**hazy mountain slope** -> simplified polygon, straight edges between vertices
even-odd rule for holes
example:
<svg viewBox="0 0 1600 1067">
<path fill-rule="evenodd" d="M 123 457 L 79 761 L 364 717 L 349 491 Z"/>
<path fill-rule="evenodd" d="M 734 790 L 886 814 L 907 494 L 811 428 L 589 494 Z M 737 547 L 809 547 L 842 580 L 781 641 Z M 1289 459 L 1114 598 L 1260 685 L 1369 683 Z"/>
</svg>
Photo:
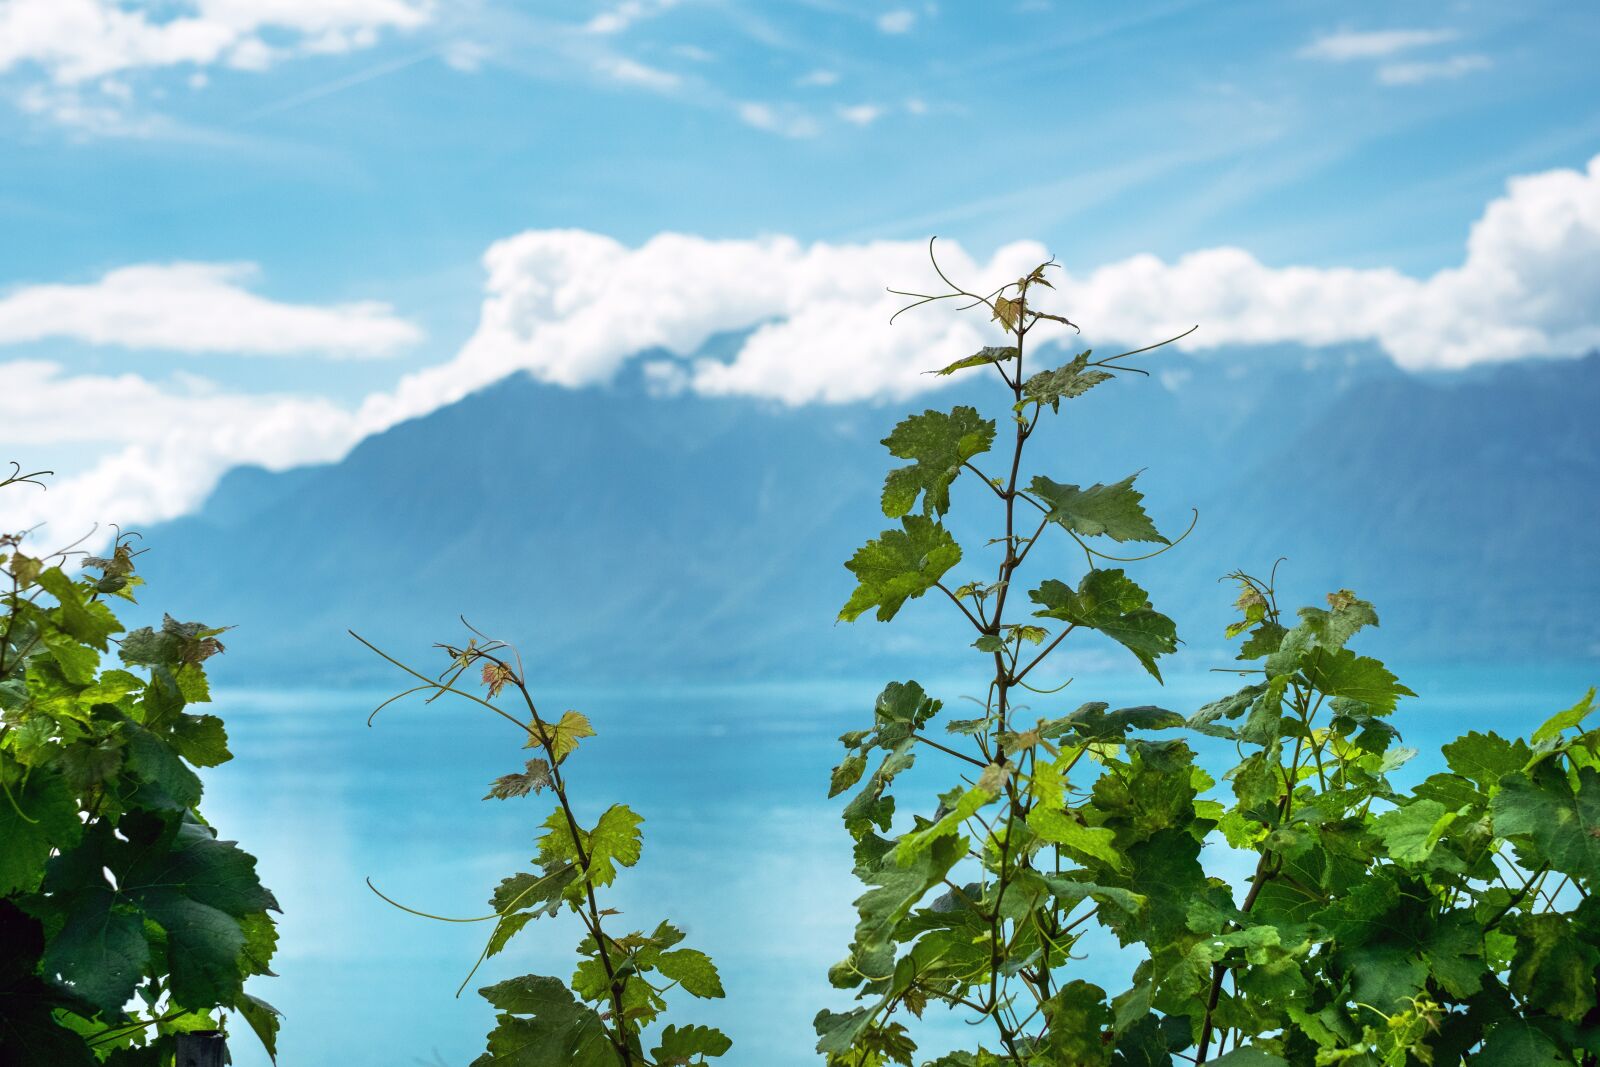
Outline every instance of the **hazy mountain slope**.
<svg viewBox="0 0 1600 1067">
<path fill-rule="evenodd" d="M 956 633 L 944 611 L 914 603 L 893 626 L 831 624 L 852 583 L 841 562 L 886 524 L 874 515 L 883 473 L 894 462 L 877 443 L 904 410 L 969 401 L 997 409 L 995 387 L 978 379 L 912 405 L 783 408 L 747 400 L 649 396 L 637 382 L 575 392 L 515 378 L 365 442 L 340 464 L 277 473 L 234 471 L 197 515 L 147 531 L 153 607 L 238 626 L 229 674 L 370 675 L 375 664 L 342 632 L 348 626 L 412 651 L 457 632 L 455 614 L 524 642 L 537 670 L 620 681 L 673 677 L 792 677 L 847 670 L 881 674 L 926 664 L 926 649 Z M 1495 653 L 1513 657 L 1577 657 L 1600 648 L 1600 624 L 1588 609 L 1600 584 L 1593 567 L 1600 521 L 1600 435 L 1592 415 L 1600 395 L 1600 359 L 1522 366 L 1468 379 L 1417 380 L 1364 353 L 1288 350 L 1162 359 L 1164 380 L 1135 379 L 1097 388 L 1029 450 L 1039 472 L 1086 483 L 1149 468 L 1140 481 L 1163 528 L 1180 531 L 1194 505 L 1203 519 L 1188 543 L 1135 571 L 1198 654 L 1212 654 L 1231 594 L 1212 579 L 1237 565 L 1263 569 L 1287 554 L 1282 585 L 1297 600 L 1349 585 L 1381 604 L 1384 648 L 1421 659 Z M 981 533 L 964 521 L 956 526 L 974 566 L 988 567 Z M 1082 563 L 1063 547 L 1041 556 L 1074 579 Z M 968 478 L 965 514 L 987 515 L 983 488 Z"/>
</svg>

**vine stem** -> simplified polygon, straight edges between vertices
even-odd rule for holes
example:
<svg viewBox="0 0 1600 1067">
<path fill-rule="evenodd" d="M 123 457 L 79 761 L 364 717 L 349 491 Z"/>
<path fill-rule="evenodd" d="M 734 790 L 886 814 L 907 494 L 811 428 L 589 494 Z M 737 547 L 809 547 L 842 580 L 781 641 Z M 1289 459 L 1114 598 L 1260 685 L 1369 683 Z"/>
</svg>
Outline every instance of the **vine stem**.
<svg viewBox="0 0 1600 1067">
<path fill-rule="evenodd" d="M 1001 929 L 1004 895 L 1011 879 L 1013 827 L 1022 807 L 1014 781 L 1006 783 L 1008 801 L 1000 848 L 1000 865 L 993 913 L 990 922 L 990 977 L 987 1003 L 1001 1040 L 1014 1062 L 1023 1063 L 1015 1043 L 1015 1031 L 1006 1025 L 999 1012 L 999 963 L 1003 951 Z M 997 579 L 999 589 L 987 632 L 996 636 L 1001 633 L 1011 580 L 1023 557 L 1017 553 L 1015 504 L 1018 497 L 1017 485 L 1023 451 L 1032 427 L 1019 418 L 1015 420 L 1013 452 L 1005 490 L 1000 495 L 1005 512 L 1004 553 Z M 994 740 L 999 763 L 1007 760 L 999 740 L 1008 729 L 1009 691 L 1014 679 L 1001 651 L 993 652 L 995 669 L 994 687 L 997 715 Z M 1022 404 L 1025 359 L 1027 286 L 1025 281 L 1019 288 L 1013 332 L 1016 339 L 1017 358 L 1014 377 L 1005 379 L 1017 407 Z"/>
<path fill-rule="evenodd" d="M 1212 1022 L 1228 967 L 1221 960 L 1213 964 L 1211 983 L 1195 1061 L 1197 1066 L 1206 1063 L 1212 1034 Z M 1240 907 L 1242 913 L 1247 914 L 1252 910 L 1263 886 L 1282 869 L 1281 858 L 1276 866 L 1272 866 L 1273 852 L 1263 849 L 1246 896 Z M 1278 823 L 1286 819 L 1292 807 L 1294 786 L 1298 780 L 1299 762 L 1304 744 L 1304 731 L 1296 741 L 1286 779 L 1286 792 L 1279 806 Z M 1300 696 L 1296 708 L 1304 723 L 1308 721 L 1304 697 Z"/>
<path fill-rule="evenodd" d="M 556 794 L 570 832 L 579 864 L 584 873 L 587 915 L 579 912 L 595 941 L 600 960 L 606 975 L 613 1008 L 612 1016 L 616 1033 L 615 1044 L 625 1067 L 629 1067 L 635 1062 L 627 1028 L 622 999 L 624 987 L 617 977 L 615 968 L 610 956 L 590 875 L 591 859 L 582 842 L 582 831 L 570 804 L 551 733 L 539 714 L 523 677 L 503 660 L 491 654 L 479 653 L 479 658 L 486 659 L 500 667 L 514 684 L 528 709 L 535 734 L 548 757 L 552 789 Z"/>
</svg>

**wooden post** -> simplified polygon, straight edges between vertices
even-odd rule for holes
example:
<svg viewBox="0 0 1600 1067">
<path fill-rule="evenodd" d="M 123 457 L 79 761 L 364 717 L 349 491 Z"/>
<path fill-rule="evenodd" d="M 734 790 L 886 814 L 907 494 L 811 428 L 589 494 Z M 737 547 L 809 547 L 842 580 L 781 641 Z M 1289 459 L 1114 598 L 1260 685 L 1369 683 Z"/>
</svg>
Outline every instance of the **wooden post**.
<svg viewBox="0 0 1600 1067">
<path fill-rule="evenodd" d="M 224 1035 L 219 1031 L 198 1031 L 177 1035 L 175 1067 L 224 1067 L 231 1062 Z"/>
</svg>

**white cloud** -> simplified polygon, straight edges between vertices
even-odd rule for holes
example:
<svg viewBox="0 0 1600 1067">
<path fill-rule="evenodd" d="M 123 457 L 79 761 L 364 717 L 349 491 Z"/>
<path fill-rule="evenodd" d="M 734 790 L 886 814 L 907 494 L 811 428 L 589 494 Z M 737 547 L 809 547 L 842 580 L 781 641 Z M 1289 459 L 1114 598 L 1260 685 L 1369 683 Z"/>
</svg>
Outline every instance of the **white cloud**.
<svg viewBox="0 0 1600 1067">
<path fill-rule="evenodd" d="M 374 45 L 381 30 L 411 30 L 429 21 L 432 6 L 425 0 L 185 0 L 160 6 L 164 19 L 110 0 L 9 0 L 0 6 L 0 73 L 27 63 L 40 67 L 58 84 L 78 84 L 122 71 L 183 65 L 204 66 L 223 64 L 256 69 L 286 55 L 345 52 Z"/>
<path fill-rule="evenodd" d="M 838 109 L 838 116 L 845 121 L 861 127 L 869 126 L 884 114 L 884 108 L 871 104 L 860 104 L 849 106 L 843 106 Z"/>
<path fill-rule="evenodd" d="M 797 87 L 808 88 L 821 88 L 830 87 L 837 84 L 841 78 L 837 71 L 826 69 L 815 69 L 797 79 L 795 83 Z"/>
<path fill-rule="evenodd" d="M 661 92 L 666 92 L 678 88 L 682 82 L 679 76 L 623 57 L 606 56 L 596 60 L 596 69 L 606 76 L 621 83 Z"/>
<path fill-rule="evenodd" d="M 723 241 L 668 233 L 633 249 L 597 233 L 535 230 L 498 242 L 487 251 L 488 289 L 478 329 L 455 360 L 406 377 L 394 393 L 370 399 L 362 417 L 366 424 L 386 424 L 434 409 L 519 369 L 559 385 L 578 386 L 607 380 L 632 357 L 657 347 L 687 358 L 716 333 L 755 329 L 730 365 L 701 361 L 685 365 L 694 387 L 702 392 L 758 395 L 793 404 L 910 395 L 935 383 L 920 372 L 942 359 L 956 359 L 980 345 L 982 319 L 951 314 L 941 305 L 889 327 L 888 318 L 905 301 L 884 291 L 885 284 L 915 284 L 929 275 L 924 243 L 880 242 L 858 245 L 802 244 L 789 237 Z M 981 267 L 957 246 L 941 249 L 941 262 L 980 285 L 1016 276 L 1048 257 L 1040 246 L 1025 242 L 1006 246 Z"/>
<path fill-rule="evenodd" d="M 1421 47 L 1455 40 L 1459 36 L 1455 31 L 1446 29 L 1401 30 L 1365 31 L 1364 32 L 1344 31 L 1321 36 L 1302 48 L 1299 53 L 1303 57 L 1340 62 L 1361 59 L 1384 58 Z"/>
<path fill-rule="evenodd" d="M 745 102 L 738 105 L 737 114 L 744 123 L 754 128 L 792 138 L 806 138 L 816 136 L 820 131 L 816 121 L 804 112 L 794 108 L 777 109 L 770 105 L 758 102 Z"/>
<path fill-rule="evenodd" d="M 624 0 L 611 8 L 596 15 L 587 22 L 584 28 L 591 33 L 606 35 L 619 33 L 627 29 L 637 21 L 658 15 L 677 5 L 677 0 Z"/>
<path fill-rule="evenodd" d="M 1140 255 L 1059 285 L 1076 321 L 1087 324 L 1095 335 L 1131 341 L 1200 323 L 1193 346 L 1283 341 L 1318 344 L 1373 340 L 1408 369 L 1440 369 L 1536 355 L 1576 355 L 1600 346 L 1600 310 L 1593 297 L 1600 289 L 1600 159 L 1597 155 L 1584 171 L 1562 169 L 1511 180 L 1507 194 L 1491 202 L 1470 230 L 1463 264 L 1420 280 L 1386 269 L 1271 268 L 1239 249 L 1216 249 L 1193 253 L 1171 264 Z"/>
<path fill-rule="evenodd" d="M 491 49 L 480 42 L 463 39 L 449 42 L 444 48 L 441 54 L 445 63 L 453 69 L 463 73 L 476 73 L 491 53 Z"/>
<path fill-rule="evenodd" d="M 0 366 L 0 445 L 22 443 L 30 446 L 105 442 L 117 448 L 86 472 L 50 481 L 47 493 L 7 490 L 1 501 L 6 529 L 25 529 L 41 521 L 50 523 L 40 544 L 70 543 L 99 523 L 102 545 L 110 522 L 125 526 L 175 517 L 194 508 L 228 467 L 251 462 L 277 469 L 338 458 L 358 439 L 350 414 L 321 398 L 249 395 L 218 391 L 202 380 L 186 377 L 162 386 L 135 375 L 64 375 L 59 365 L 43 361 L 13 361 Z"/>
<path fill-rule="evenodd" d="M 228 465 L 251 462 L 279 466 L 337 458 L 361 438 L 447 405 L 518 370 L 568 388 L 604 382 L 649 350 L 646 378 L 656 391 L 748 396 L 794 405 L 908 397 L 948 381 L 922 373 L 996 340 L 995 329 L 975 313 L 957 314 L 947 301 L 887 322 L 903 301 L 883 288 L 934 286 L 922 242 L 806 245 L 784 236 L 732 241 L 664 233 L 636 247 L 580 230 L 540 230 L 498 241 L 485 252 L 486 289 L 477 330 L 453 359 L 414 373 L 350 411 L 317 398 L 239 396 L 184 378 L 160 387 L 137 377 L 65 377 L 53 363 L 0 364 L 0 443 L 106 442 L 115 449 L 100 465 L 43 493 L 5 499 L 7 528 L 50 517 L 58 534 L 78 534 L 90 521 L 151 522 L 195 506 Z M 1600 343 L 1600 161 L 1599 155 L 1583 170 L 1561 169 L 1514 179 L 1472 226 L 1461 265 L 1418 279 L 1394 270 L 1267 266 L 1236 247 L 1200 250 L 1171 262 L 1140 255 L 1079 274 L 1059 271 L 1051 298 L 1100 345 L 1147 343 L 1201 324 L 1185 348 L 1276 342 L 1375 342 L 1408 369 L 1450 368 L 1529 356 L 1582 354 Z M 1048 258 L 1041 245 L 1020 241 L 979 262 L 954 244 L 938 246 L 946 271 L 981 292 Z M 709 339 L 732 331 L 749 334 L 727 361 L 696 356 Z"/>
<path fill-rule="evenodd" d="M 1480 54 L 1463 54 L 1436 61 L 1416 61 L 1381 65 L 1377 73 L 1377 80 L 1384 85 L 1411 85 L 1436 80 L 1457 78 L 1467 74 L 1492 68 L 1492 62 L 1488 57 Z"/>
<path fill-rule="evenodd" d="M 395 316 L 389 305 L 371 302 L 321 306 L 277 302 L 249 292 L 238 284 L 256 272 L 249 264 L 174 263 L 133 265 L 112 270 L 93 283 L 24 285 L 0 296 L 0 345 L 64 337 L 93 344 L 190 352 L 278 355 L 306 352 L 343 357 L 383 356 L 422 337 L 417 327 Z"/>
<path fill-rule="evenodd" d="M 916 21 L 915 13 L 906 9 L 897 9 L 881 14 L 876 20 L 876 25 L 881 32 L 892 35 L 907 33 L 912 29 Z"/>
</svg>

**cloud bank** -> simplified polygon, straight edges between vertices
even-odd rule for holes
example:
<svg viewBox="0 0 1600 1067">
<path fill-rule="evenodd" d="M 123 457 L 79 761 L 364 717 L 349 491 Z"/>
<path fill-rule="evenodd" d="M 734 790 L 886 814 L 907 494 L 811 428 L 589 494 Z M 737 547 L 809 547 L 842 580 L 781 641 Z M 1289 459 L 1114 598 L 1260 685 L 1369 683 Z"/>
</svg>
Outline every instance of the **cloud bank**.
<svg viewBox="0 0 1600 1067">
<path fill-rule="evenodd" d="M 239 283 L 257 275 L 253 264 L 180 263 L 135 265 L 112 270 L 93 283 L 74 285 L 26 285 L 0 296 L 0 346 L 60 337 L 94 344 L 195 353 L 228 353 L 248 355 L 282 355 L 307 352 L 342 357 L 383 356 L 420 339 L 421 333 L 414 325 L 396 317 L 388 304 L 369 302 L 324 306 L 297 305 L 273 301 L 244 290 Z"/>
<path fill-rule="evenodd" d="M 564 388 L 605 383 L 635 360 L 657 387 L 716 396 L 747 396 L 790 405 L 907 398 L 948 381 L 922 373 L 996 340 L 982 316 L 939 303 L 887 322 L 905 300 L 884 291 L 885 284 L 936 291 L 922 242 L 803 243 L 786 236 L 733 241 L 663 233 L 635 248 L 585 230 L 539 230 L 497 241 L 485 252 L 486 285 L 478 326 L 453 359 L 413 373 L 351 410 L 316 397 L 235 395 L 186 377 L 158 387 L 138 377 L 67 376 L 54 363 L 0 362 L 0 444 L 105 442 L 116 450 L 88 473 L 61 481 L 50 493 L 5 499 L 4 529 L 52 518 L 56 531 L 76 535 L 95 520 L 147 524 L 193 509 L 229 465 L 257 462 L 274 468 L 337 459 L 362 438 L 432 411 L 519 370 Z M 1193 350 L 1252 343 L 1376 343 L 1408 370 L 1448 369 L 1533 356 L 1579 355 L 1600 345 L 1600 161 L 1599 155 L 1582 170 L 1561 169 L 1514 179 L 1472 225 L 1460 264 L 1420 279 L 1394 270 L 1267 265 L 1237 247 L 1201 250 L 1171 261 L 1140 255 L 1084 273 L 1057 272 L 1054 301 L 1100 345 L 1147 343 L 1201 325 L 1182 345 Z M 213 320 L 200 299 L 171 301 L 157 324 L 135 300 L 110 315 L 99 301 L 114 273 L 91 287 L 36 287 L 0 300 L 0 341 L 71 335 L 100 343 L 175 347 L 181 328 L 210 330 L 212 346 L 260 352 L 260 332 Z M 381 308 L 269 308 L 316 336 L 358 339 L 380 351 L 411 329 Z M 1006 245 L 984 261 L 941 241 L 940 262 L 951 276 L 983 292 L 1049 258 L 1045 247 L 1028 241 Z M 182 278 L 203 296 L 233 277 L 207 268 Z M 726 360 L 702 356 L 707 341 L 732 332 L 744 337 Z M 116 417 L 83 418 L 112 406 Z"/>
<path fill-rule="evenodd" d="M 429 21 L 431 4 L 423 0 L 188 0 L 158 6 L 165 18 L 109 0 L 9 0 L 0 6 L 0 72 L 28 63 L 43 69 L 59 85 L 72 85 L 133 70 L 186 65 L 197 67 L 224 65 L 240 69 L 261 69 L 291 55 L 346 52 L 374 45 L 380 31 L 413 29 Z"/>
</svg>

